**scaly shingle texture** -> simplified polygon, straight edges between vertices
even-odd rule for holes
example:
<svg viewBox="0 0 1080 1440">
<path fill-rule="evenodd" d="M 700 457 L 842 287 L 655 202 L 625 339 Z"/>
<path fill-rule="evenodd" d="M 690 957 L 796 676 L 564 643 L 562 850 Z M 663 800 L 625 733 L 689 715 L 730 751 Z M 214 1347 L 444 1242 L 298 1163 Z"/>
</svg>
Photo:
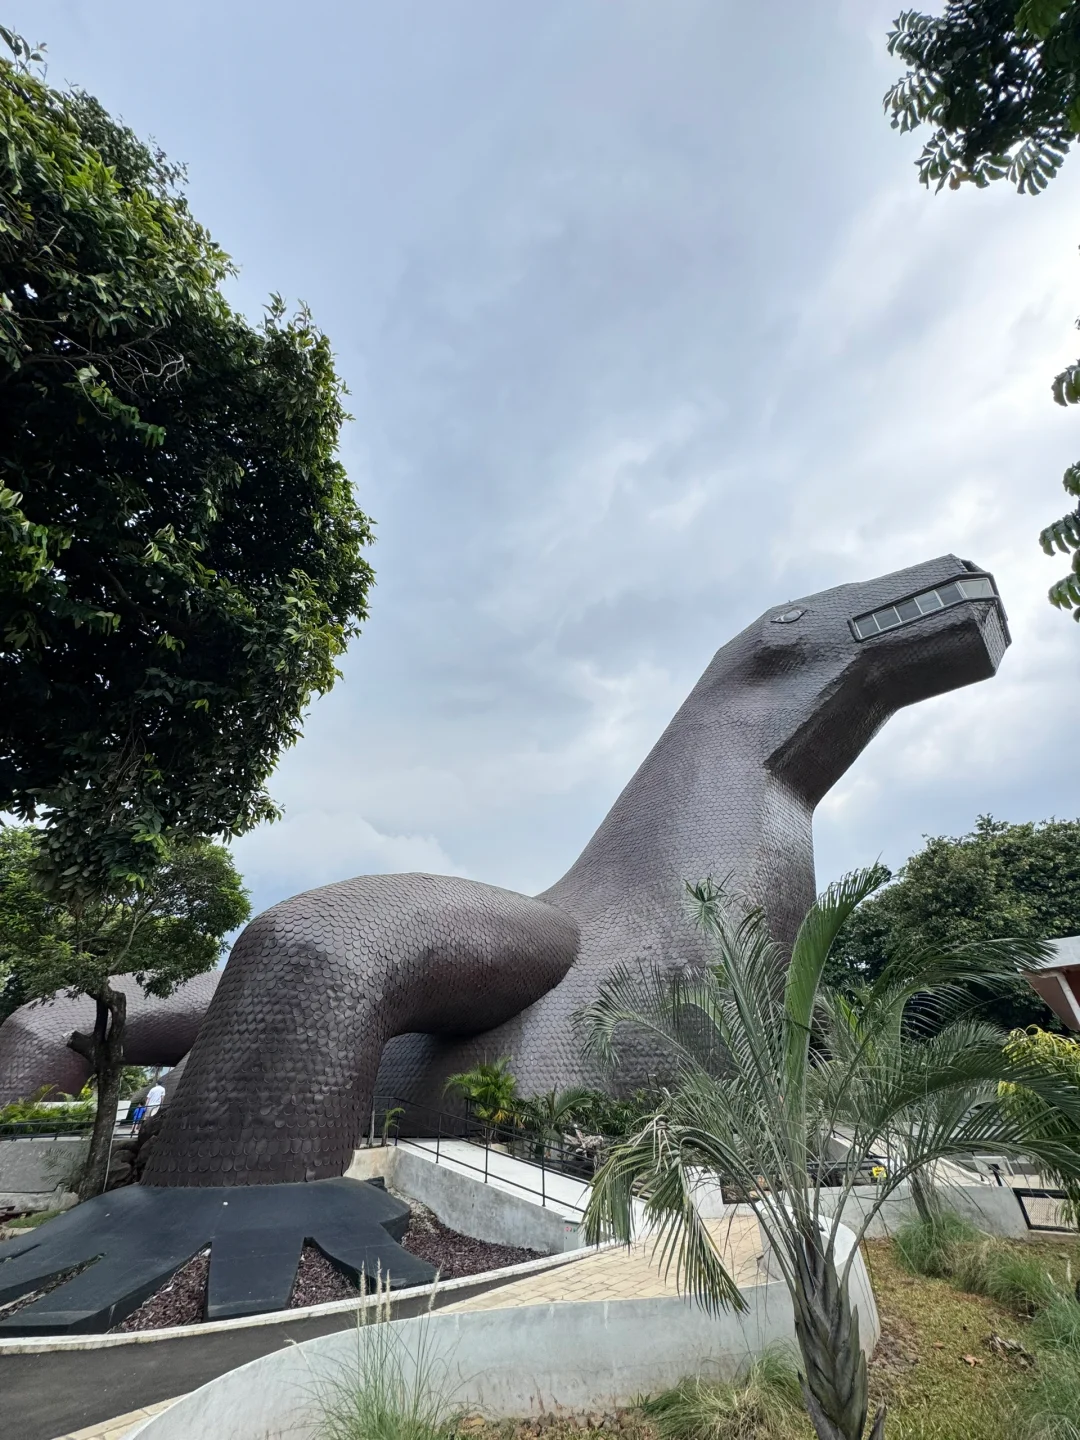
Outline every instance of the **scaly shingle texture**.
<svg viewBox="0 0 1080 1440">
<path fill-rule="evenodd" d="M 481 1059 L 509 1055 L 523 1094 L 597 1079 L 583 1062 L 573 1017 L 617 963 L 693 964 L 706 954 L 684 907 L 684 883 L 710 875 L 765 912 L 775 937 L 789 944 L 815 893 L 812 823 L 814 807 L 896 709 L 993 675 L 1009 641 L 1003 608 L 978 567 L 949 555 L 892 574 L 785 602 L 768 610 L 720 650 L 567 875 L 535 900 L 466 880 L 426 875 L 365 876 L 301 894 L 256 917 L 237 943 L 164 1120 L 143 1181 L 156 1186 L 215 1186 L 313 1179 L 341 1174 L 369 1119 L 373 1093 L 442 1109 L 445 1078 Z M 641 1046 L 625 1055 L 620 1083 L 630 1089 L 655 1073 L 661 1057 Z"/>
<path fill-rule="evenodd" d="M 73 1031 L 92 1032 L 95 1019 L 95 1003 L 85 995 L 72 999 L 61 993 L 45 1003 L 28 1003 L 12 1013 L 0 1027 L 0 1105 L 31 1096 L 47 1086 L 60 1093 L 77 1094 L 89 1077 L 90 1065 L 66 1044 Z M 178 987 L 166 1000 L 145 995 L 132 974 L 113 977 L 111 983 L 125 994 L 127 1001 L 125 1052 L 127 1064 L 149 1066 L 175 1066 L 192 1046 L 222 973 L 217 970 L 198 976 Z"/>
</svg>

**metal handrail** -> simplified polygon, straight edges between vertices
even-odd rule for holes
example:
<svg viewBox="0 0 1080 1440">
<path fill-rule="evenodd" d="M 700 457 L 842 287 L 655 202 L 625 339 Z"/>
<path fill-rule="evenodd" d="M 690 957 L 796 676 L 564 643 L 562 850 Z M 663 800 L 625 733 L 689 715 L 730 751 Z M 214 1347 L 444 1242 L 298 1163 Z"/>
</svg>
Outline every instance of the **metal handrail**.
<svg viewBox="0 0 1080 1440">
<path fill-rule="evenodd" d="M 28 1121 L 7 1121 L 0 1123 L 0 1141 L 24 1138 L 62 1138 L 75 1135 L 86 1135 L 92 1131 L 95 1121 L 91 1118 L 86 1120 Z"/>
<path fill-rule="evenodd" d="M 545 1139 L 535 1131 L 518 1124 L 508 1125 L 482 1120 L 469 1113 L 463 1115 L 442 1111 L 415 1101 L 392 1095 L 376 1094 L 371 1116 L 397 1109 L 437 1123 L 441 1133 L 450 1138 L 467 1139 L 476 1143 L 531 1144 L 538 1153 L 542 1148 L 546 1155 L 554 1152 L 555 1164 L 548 1164 L 548 1169 L 558 1169 L 560 1164 L 566 1166 L 566 1173 L 582 1179 L 590 1178 L 581 1174 L 582 1153 L 578 1148 Z M 525 1163 L 538 1163 L 528 1157 L 518 1157 Z M 478 1143 L 474 1137 L 478 1130 L 483 1138 Z"/>
<path fill-rule="evenodd" d="M 511 1186 L 533 1196 L 539 1195 L 542 1207 L 546 1208 L 548 1200 L 547 1173 L 550 1169 L 588 1184 L 590 1178 L 566 1169 L 557 1163 L 553 1168 L 547 1161 L 547 1151 L 554 1150 L 565 1156 L 574 1154 L 561 1145 L 545 1142 L 533 1132 L 478 1121 L 469 1116 L 453 1115 L 400 1097 L 379 1095 L 373 1103 L 371 1137 L 375 1132 L 375 1115 L 398 1107 L 429 1117 L 435 1128 L 435 1137 L 404 1137 L 409 1143 L 430 1151 L 430 1139 L 434 1139 L 435 1164 L 442 1163 L 443 1138 L 460 1141 L 483 1150 L 483 1165 L 473 1165 L 459 1156 L 454 1156 L 454 1164 L 482 1175 L 484 1184 L 490 1183 L 490 1148 L 493 1135 L 504 1134 L 511 1143 L 532 1140 L 539 1151 L 539 1156 L 510 1156 L 518 1162 L 539 1171 L 539 1189 L 503 1175 L 498 1176 L 499 1183 Z M 585 1214 L 585 1206 L 552 1197 L 553 1202 L 580 1215 Z M 398 1144 L 401 1138 L 399 1123 L 394 1123 L 391 1143 Z M 485 1135 L 482 1140 L 467 1132 L 470 1125 L 478 1126 Z M 388 1130 L 383 1139 L 389 1144 L 391 1138 Z M 379 1101 L 389 1102 L 380 1106 Z"/>
</svg>

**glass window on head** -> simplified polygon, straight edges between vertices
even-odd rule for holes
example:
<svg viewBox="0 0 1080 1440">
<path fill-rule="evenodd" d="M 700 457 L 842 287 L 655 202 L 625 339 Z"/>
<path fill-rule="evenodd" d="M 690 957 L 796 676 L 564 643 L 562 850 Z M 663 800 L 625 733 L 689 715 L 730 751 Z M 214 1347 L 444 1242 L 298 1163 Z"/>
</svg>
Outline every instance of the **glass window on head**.
<svg viewBox="0 0 1080 1440">
<path fill-rule="evenodd" d="M 948 608 L 965 600 L 996 598 L 996 592 L 990 577 L 974 575 L 953 581 L 949 581 L 908 598 L 853 619 L 851 623 L 857 639 L 866 639 L 910 622 L 941 609 Z"/>
</svg>

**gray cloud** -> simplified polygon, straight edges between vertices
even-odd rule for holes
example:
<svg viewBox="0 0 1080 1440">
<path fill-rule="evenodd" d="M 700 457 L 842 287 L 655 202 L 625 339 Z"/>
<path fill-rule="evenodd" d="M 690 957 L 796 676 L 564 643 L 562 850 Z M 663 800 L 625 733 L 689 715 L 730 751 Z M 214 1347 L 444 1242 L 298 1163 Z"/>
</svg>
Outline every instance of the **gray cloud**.
<svg viewBox="0 0 1080 1440">
<path fill-rule="evenodd" d="M 1042 600 L 1053 571 L 1033 537 L 1062 504 L 1055 478 L 1080 450 L 1080 430 L 1048 401 L 1048 379 L 1071 354 L 1078 293 L 1070 168 L 1037 203 L 1006 194 L 926 196 L 910 164 L 917 147 L 887 130 L 879 99 L 895 68 L 882 47 L 893 4 L 620 3 L 572 0 L 522 8 L 489 0 L 307 5 L 300 36 L 293 6 L 189 4 L 181 14 L 114 0 L 14 0 L 11 21 L 50 40 L 54 75 L 72 76 L 190 165 L 193 208 L 244 266 L 236 297 L 253 314 L 271 288 L 307 299 L 333 338 L 354 397 L 344 456 L 379 529 L 372 621 L 274 781 L 289 818 L 235 847 L 259 904 L 360 870 L 439 868 L 533 891 L 551 882 L 574 857 L 719 644 L 773 602 L 955 549 L 997 570 L 1017 640 L 997 680 L 896 717 L 822 807 L 816 827 L 821 878 L 880 854 L 897 864 L 925 832 L 966 830 L 981 810 L 1021 819 L 1080 811 L 1067 717 L 1077 704 L 1076 630 Z"/>
</svg>

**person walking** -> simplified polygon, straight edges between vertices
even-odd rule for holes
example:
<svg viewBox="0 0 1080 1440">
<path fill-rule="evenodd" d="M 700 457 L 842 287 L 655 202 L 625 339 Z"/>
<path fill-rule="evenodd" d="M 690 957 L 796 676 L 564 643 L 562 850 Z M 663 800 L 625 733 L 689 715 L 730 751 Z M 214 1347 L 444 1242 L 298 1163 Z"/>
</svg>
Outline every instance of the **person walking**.
<svg viewBox="0 0 1080 1440">
<path fill-rule="evenodd" d="M 145 1103 L 145 1117 L 152 1117 L 158 1112 L 166 1093 L 159 1079 L 148 1091 Z"/>
</svg>

